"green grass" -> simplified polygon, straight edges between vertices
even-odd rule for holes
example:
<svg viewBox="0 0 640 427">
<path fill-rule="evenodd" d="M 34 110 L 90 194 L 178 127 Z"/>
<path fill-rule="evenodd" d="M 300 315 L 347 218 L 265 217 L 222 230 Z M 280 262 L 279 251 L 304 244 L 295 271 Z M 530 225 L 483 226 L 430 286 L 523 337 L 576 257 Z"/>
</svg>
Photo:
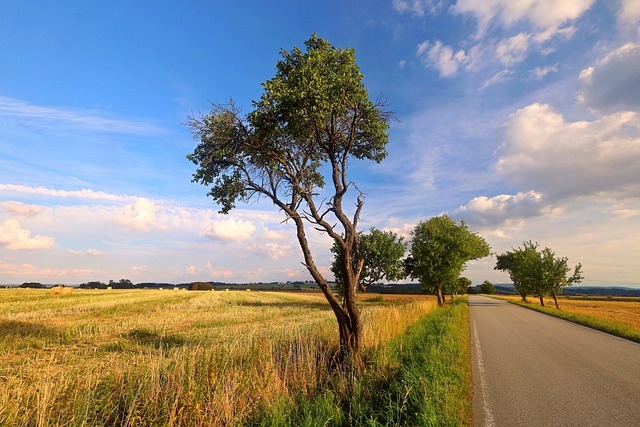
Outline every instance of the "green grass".
<svg viewBox="0 0 640 427">
<path fill-rule="evenodd" d="M 573 313 L 549 307 L 544 307 L 534 304 L 528 304 L 521 301 L 510 301 L 509 302 L 563 319 L 626 339 L 640 343 L 640 331 L 636 329 L 618 322 L 613 321 L 600 318 L 595 316 Z"/>
<path fill-rule="evenodd" d="M 468 344 L 468 309 L 464 300 L 460 299 L 444 309 L 436 311 L 424 317 L 414 324 L 402 335 L 393 340 L 376 354 L 371 355 L 365 373 L 359 378 L 346 378 L 350 374 L 343 372 L 320 393 L 314 396 L 300 397 L 293 402 L 283 402 L 272 406 L 264 413 L 256 414 L 254 425 L 268 426 L 458 426 L 471 424 L 472 409 L 471 405 L 470 356 Z M 351 390 L 343 390 L 346 383 Z"/>
</svg>

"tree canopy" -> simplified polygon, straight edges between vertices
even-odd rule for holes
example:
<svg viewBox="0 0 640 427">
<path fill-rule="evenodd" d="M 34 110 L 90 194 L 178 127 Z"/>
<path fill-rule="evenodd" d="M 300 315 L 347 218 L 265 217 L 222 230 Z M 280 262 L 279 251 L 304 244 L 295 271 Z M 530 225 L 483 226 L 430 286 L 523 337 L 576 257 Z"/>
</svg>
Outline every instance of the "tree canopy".
<svg viewBox="0 0 640 427">
<path fill-rule="evenodd" d="M 457 287 L 458 278 L 468 261 L 481 258 L 489 255 L 490 248 L 487 242 L 479 235 L 470 231 L 464 222 L 458 224 L 445 214 L 420 222 L 412 232 L 411 255 L 407 263 L 409 272 L 412 277 L 418 279 L 425 291 L 437 294 L 439 306 L 444 304 L 443 294 L 449 293 Z"/>
<path fill-rule="evenodd" d="M 405 275 L 403 259 L 405 254 L 405 247 L 404 238 L 390 231 L 385 232 L 375 228 L 371 228 L 368 233 L 361 233 L 359 237 L 361 255 L 364 261 L 358 280 L 360 290 L 365 291 L 368 286 L 384 280 L 394 281 L 404 279 Z M 334 243 L 331 250 L 335 254 L 331 269 L 334 275 L 338 287 L 342 289 L 344 280 L 342 276 L 343 268 L 341 264 L 343 258 L 340 256 L 340 246 Z"/>
<path fill-rule="evenodd" d="M 361 324 L 355 293 L 363 261 L 360 253 L 357 226 L 364 203 L 364 195 L 346 175 L 351 159 L 381 161 L 386 157 L 387 131 L 392 114 L 384 109 L 383 101 L 372 102 L 363 83 L 363 76 L 356 64 L 354 49 L 339 49 L 314 34 L 305 44 L 305 52 L 297 47 L 281 53 L 282 58 L 276 63 L 276 75 L 262 84 L 264 92 L 259 100 L 253 102 L 253 110 L 243 117 L 232 101 L 227 104 L 214 104 L 210 113 L 198 118 L 191 118 L 189 123 L 198 145 L 188 157 L 197 167 L 192 180 L 209 187 L 208 195 L 220 206 L 220 213 L 227 213 L 239 203 L 265 197 L 282 211 L 286 219 L 293 222 L 304 259 L 304 264 L 328 300 L 338 320 L 341 347 L 345 353 L 357 354 L 360 348 Z M 329 235 L 340 248 L 343 259 L 343 275 L 345 283 L 345 304 L 341 305 L 317 267 L 308 244 L 307 225 Z M 348 194 L 354 207 L 349 210 L 344 207 Z"/>
<path fill-rule="evenodd" d="M 583 278 L 581 264 L 576 265 L 573 274 L 569 276 L 570 268 L 566 257 L 559 258 L 550 248 L 546 247 L 538 251 L 539 244 L 529 241 L 525 241 L 522 246 L 511 250 L 497 256 L 496 270 L 508 271 L 516 289 L 522 297 L 523 301 L 527 302 L 527 295 L 531 294 L 538 298 L 544 307 L 544 297 L 551 294 L 557 308 L 559 308 L 557 297 L 562 291 L 564 287 L 579 283 Z"/>
</svg>

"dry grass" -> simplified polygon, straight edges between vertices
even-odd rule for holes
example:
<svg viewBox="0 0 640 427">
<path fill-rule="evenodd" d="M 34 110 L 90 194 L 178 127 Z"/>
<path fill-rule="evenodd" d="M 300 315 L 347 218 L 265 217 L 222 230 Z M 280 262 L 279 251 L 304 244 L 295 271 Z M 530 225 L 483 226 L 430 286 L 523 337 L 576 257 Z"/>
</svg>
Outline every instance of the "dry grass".
<svg viewBox="0 0 640 427">
<path fill-rule="evenodd" d="M 617 322 L 640 331 L 640 301 L 608 301 L 588 299 L 582 300 L 559 298 L 559 304 L 561 310 L 572 313 L 597 317 L 608 321 Z M 545 307 L 556 309 L 552 298 L 545 298 Z M 521 301 L 520 296 L 498 296 L 499 298 L 517 301 Z M 537 305 L 541 305 L 538 298 L 528 297 L 530 304 Z"/>
<path fill-rule="evenodd" d="M 68 426 L 109 425 L 162 425 L 173 426 L 240 425 L 273 405 L 292 405 L 298 394 L 315 395 L 336 375 L 331 363 L 337 352 L 337 327 L 332 313 L 320 293 L 143 291 L 120 291 L 78 290 L 68 293 L 24 289 L 0 291 L 0 425 Z M 381 301 L 362 304 L 365 323 L 365 346 L 369 352 L 405 331 L 408 326 L 435 308 L 433 297 L 419 296 L 398 298 L 385 295 Z"/>
</svg>

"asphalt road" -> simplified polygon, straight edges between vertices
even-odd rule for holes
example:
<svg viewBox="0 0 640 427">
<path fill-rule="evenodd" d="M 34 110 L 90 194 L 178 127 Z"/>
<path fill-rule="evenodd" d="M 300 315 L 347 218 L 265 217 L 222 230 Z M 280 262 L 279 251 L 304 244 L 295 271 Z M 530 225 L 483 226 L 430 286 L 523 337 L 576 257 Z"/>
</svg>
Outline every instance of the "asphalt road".
<svg viewBox="0 0 640 427">
<path fill-rule="evenodd" d="M 470 329 L 474 391 L 474 426 L 640 426 L 640 344 L 628 341 L 502 301 L 479 296 L 469 295 Z"/>
</svg>

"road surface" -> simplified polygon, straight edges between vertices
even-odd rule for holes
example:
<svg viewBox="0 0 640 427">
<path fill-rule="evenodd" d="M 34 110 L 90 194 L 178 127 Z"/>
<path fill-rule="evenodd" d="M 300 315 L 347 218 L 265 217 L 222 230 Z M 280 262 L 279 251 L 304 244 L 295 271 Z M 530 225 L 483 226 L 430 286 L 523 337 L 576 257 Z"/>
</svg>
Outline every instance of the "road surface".
<svg viewBox="0 0 640 427">
<path fill-rule="evenodd" d="M 640 426 L 640 344 L 628 341 L 502 301 L 479 296 L 469 295 L 470 329 L 474 391 L 474 426 Z"/>
</svg>

